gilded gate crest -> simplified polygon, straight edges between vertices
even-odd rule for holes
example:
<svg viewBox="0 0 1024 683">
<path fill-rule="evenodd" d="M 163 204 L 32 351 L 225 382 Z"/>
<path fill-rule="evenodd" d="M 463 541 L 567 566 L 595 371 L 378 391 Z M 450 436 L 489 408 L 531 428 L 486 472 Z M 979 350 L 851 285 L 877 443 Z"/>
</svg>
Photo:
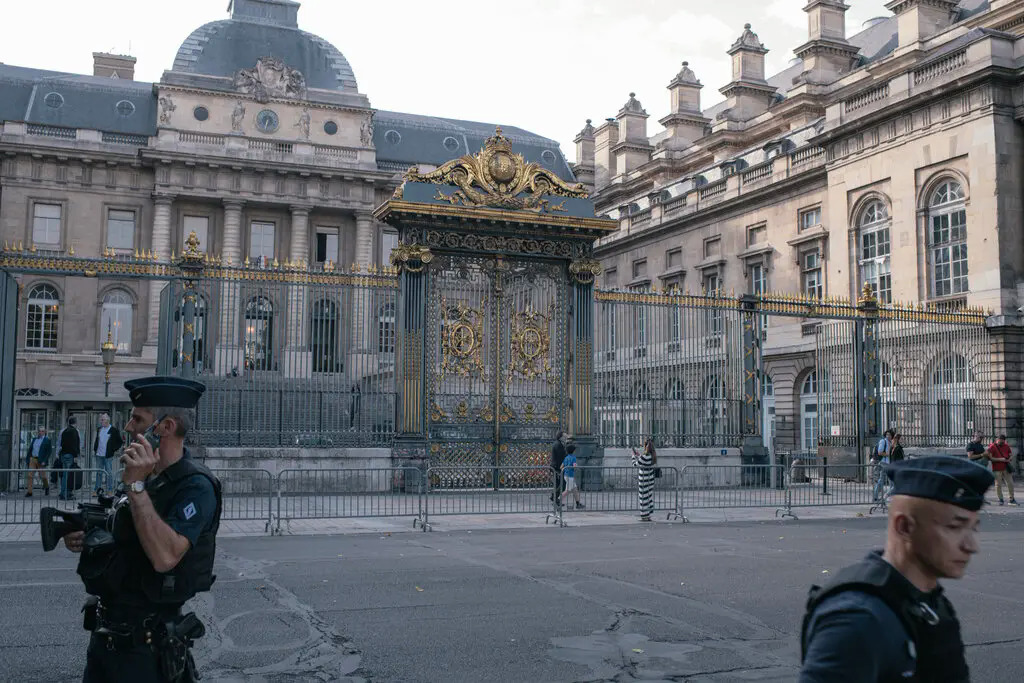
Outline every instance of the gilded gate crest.
<svg viewBox="0 0 1024 683">
<path fill-rule="evenodd" d="M 549 352 L 550 346 L 549 317 L 528 308 L 526 311 L 513 314 L 511 321 L 511 350 L 508 374 L 509 378 L 517 376 L 530 380 L 535 379 L 539 376 L 547 377 L 551 370 Z"/>
<path fill-rule="evenodd" d="M 481 310 L 468 307 L 463 301 L 451 306 L 442 297 L 442 321 L 441 325 L 442 359 L 441 368 L 442 376 L 452 374 L 465 377 L 482 377 L 484 366 L 482 358 L 483 326 L 483 316 Z"/>
</svg>

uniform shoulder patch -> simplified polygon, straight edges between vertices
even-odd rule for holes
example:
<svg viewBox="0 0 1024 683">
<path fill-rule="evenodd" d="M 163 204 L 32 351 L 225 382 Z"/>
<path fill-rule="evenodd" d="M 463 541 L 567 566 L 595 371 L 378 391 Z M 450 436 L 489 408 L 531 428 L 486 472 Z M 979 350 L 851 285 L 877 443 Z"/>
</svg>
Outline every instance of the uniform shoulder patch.
<svg viewBox="0 0 1024 683">
<path fill-rule="evenodd" d="M 194 503 L 188 503 L 183 510 L 183 514 L 186 520 L 189 520 L 197 514 L 197 511 Z"/>
</svg>

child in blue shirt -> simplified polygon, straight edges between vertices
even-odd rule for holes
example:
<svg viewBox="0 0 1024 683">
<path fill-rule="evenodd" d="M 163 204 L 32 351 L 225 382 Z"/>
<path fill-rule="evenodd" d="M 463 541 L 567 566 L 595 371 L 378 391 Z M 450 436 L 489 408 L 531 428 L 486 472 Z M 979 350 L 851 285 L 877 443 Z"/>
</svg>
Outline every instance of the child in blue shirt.
<svg viewBox="0 0 1024 683">
<path fill-rule="evenodd" d="M 581 509 L 585 507 L 580 500 L 580 492 L 575 479 L 575 467 L 577 462 L 577 458 L 574 454 L 576 444 L 570 443 L 566 447 L 566 455 L 561 468 L 564 481 L 564 489 L 561 495 L 562 503 L 564 506 L 567 495 L 571 492 L 573 496 L 576 509 Z"/>
</svg>

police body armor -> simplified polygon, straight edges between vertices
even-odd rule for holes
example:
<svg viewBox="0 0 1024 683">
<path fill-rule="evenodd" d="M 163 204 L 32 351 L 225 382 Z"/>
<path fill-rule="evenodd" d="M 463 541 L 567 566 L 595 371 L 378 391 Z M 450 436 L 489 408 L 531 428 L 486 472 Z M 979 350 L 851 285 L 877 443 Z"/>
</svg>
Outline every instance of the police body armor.
<svg viewBox="0 0 1024 683">
<path fill-rule="evenodd" d="M 78 570 L 87 592 L 109 602 L 159 608 L 178 607 L 199 592 L 208 591 L 215 580 L 213 572 L 216 536 L 219 526 L 222 501 L 221 484 L 209 469 L 187 457 L 183 457 L 149 482 L 146 489 L 159 516 L 165 520 L 170 513 L 170 504 L 179 487 L 191 476 L 198 474 L 207 478 L 214 487 L 216 502 L 214 521 L 210 529 L 203 532 L 175 568 L 165 573 L 159 573 L 152 566 L 136 534 L 130 507 L 126 495 L 115 504 L 111 531 L 93 529 L 86 534 Z"/>
<path fill-rule="evenodd" d="M 801 630 L 801 661 L 805 660 L 808 642 L 808 629 L 815 609 L 828 597 L 847 591 L 857 591 L 878 597 L 897 615 L 906 632 L 909 651 L 916 661 L 914 678 L 900 678 L 901 681 L 915 681 L 921 683 L 965 683 L 970 680 L 969 671 L 965 658 L 959 623 L 952 605 L 945 596 L 940 594 L 933 600 L 923 600 L 908 590 L 909 582 L 885 561 L 866 559 L 861 562 L 841 570 L 833 581 L 824 587 L 813 586 L 810 590 Z"/>
</svg>

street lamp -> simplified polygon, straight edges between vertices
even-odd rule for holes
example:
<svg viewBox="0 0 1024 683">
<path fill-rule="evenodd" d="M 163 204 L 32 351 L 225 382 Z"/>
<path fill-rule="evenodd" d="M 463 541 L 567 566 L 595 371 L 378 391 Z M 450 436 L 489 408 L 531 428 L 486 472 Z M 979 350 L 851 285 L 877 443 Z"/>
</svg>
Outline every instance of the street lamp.
<svg viewBox="0 0 1024 683">
<path fill-rule="evenodd" d="M 101 346 L 101 355 L 103 364 L 105 368 L 105 397 L 109 397 L 110 370 L 115 361 L 116 347 L 112 340 L 111 323 L 108 320 L 108 335 L 107 339 Z"/>
</svg>

